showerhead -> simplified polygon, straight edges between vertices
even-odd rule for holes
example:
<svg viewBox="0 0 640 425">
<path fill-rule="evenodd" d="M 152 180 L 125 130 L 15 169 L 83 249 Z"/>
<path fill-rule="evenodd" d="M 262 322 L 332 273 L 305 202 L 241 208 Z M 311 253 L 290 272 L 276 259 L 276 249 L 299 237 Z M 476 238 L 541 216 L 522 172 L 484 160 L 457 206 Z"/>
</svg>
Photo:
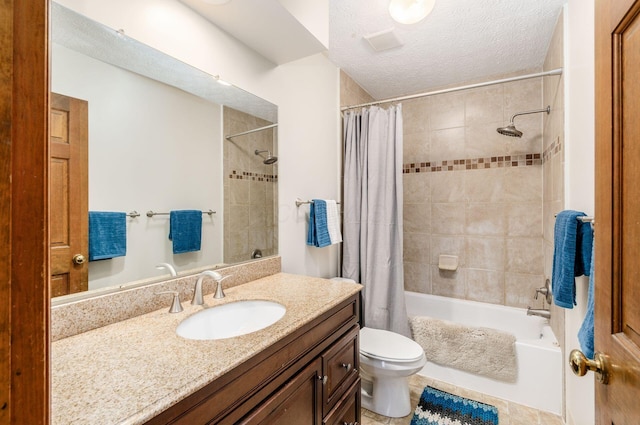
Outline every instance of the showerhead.
<svg viewBox="0 0 640 425">
<path fill-rule="evenodd" d="M 260 150 L 256 149 L 254 153 L 256 155 L 260 156 L 261 153 L 266 152 L 268 153 L 267 157 L 263 159 L 263 164 L 267 165 L 271 165 L 277 162 L 278 158 L 275 156 L 273 156 L 269 150 Z"/>
<path fill-rule="evenodd" d="M 497 128 L 497 132 L 503 135 L 513 137 L 518 137 L 518 138 L 522 137 L 523 133 L 521 131 L 517 130 L 515 126 L 512 121 L 508 126 Z"/>
<path fill-rule="evenodd" d="M 503 135 L 513 137 L 518 137 L 518 138 L 522 137 L 523 133 L 515 128 L 514 121 L 515 117 L 522 115 L 547 112 L 545 113 L 550 114 L 550 106 L 547 106 L 546 108 L 518 113 L 513 115 L 508 126 L 502 127 L 497 128 L 497 132 Z"/>
</svg>

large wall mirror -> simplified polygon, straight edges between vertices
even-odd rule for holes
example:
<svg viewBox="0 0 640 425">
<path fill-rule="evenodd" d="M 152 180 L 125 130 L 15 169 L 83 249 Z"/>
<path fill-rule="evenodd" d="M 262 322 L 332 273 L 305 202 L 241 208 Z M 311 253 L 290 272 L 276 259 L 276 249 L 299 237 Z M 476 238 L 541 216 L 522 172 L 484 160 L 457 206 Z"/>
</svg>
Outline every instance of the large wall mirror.
<svg viewBox="0 0 640 425">
<path fill-rule="evenodd" d="M 51 60 L 52 109 L 51 114 L 51 188 L 52 292 L 55 304 L 91 294 L 158 281 L 169 277 L 169 268 L 155 268 L 162 263 L 169 263 L 181 275 L 277 254 L 277 106 L 177 60 L 56 3 L 51 4 L 52 55 Z M 126 255 L 88 262 L 88 211 L 126 213 Z M 202 237 L 200 250 L 174 255 L 169 235 L 169 214 L 173 210 L 202 210 Z"/>
</svg>

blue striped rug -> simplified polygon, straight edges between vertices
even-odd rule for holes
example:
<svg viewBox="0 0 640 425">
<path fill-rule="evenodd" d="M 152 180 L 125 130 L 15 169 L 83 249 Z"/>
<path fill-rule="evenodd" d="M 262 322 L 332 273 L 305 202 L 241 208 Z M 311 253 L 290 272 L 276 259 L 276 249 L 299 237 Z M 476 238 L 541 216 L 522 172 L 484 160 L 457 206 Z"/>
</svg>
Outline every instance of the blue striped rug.
<svg viewBox="0 0 640 425">
<path fill-rule="evenodd" d="M 427 386 L 424 390 L 421 396 L 410 425 L 498 425 L 498 412 L 496 407 L 455 395 Z"/>
</svg>

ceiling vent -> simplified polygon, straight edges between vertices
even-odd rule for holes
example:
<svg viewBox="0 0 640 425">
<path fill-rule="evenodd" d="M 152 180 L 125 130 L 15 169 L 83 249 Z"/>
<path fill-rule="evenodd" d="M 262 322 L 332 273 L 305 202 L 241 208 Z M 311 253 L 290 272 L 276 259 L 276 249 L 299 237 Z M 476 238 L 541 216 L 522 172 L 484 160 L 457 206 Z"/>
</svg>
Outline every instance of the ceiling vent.
<svg viewBox="0 0 640 425">
<path fill-rule="evenodd" d="M 394 32 L 393 28 L 374 33 L 363 36 L 363 37 L 369 44 L 374 51 L 378 52 L 395 48 L 403 46 L 403 44 L 398 38 Z"/>
</svg>

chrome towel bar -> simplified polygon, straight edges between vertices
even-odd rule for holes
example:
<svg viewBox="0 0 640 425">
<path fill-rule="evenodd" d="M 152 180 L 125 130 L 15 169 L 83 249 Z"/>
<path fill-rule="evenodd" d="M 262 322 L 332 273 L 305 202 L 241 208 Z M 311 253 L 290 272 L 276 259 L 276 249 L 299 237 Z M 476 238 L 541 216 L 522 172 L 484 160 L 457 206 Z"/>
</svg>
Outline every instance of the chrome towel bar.
<svg viewBox="0 0 640 425">
<path fill-rule="evenodd" d="M 146 212 L 146 216 L 151 218 L 152 217 L 156 215 L 170 215 L 170 213 L 162 212 L 155 212 L 151 210 L 150 210 Z M 210 209 L 208 211 L 204 211 L 201 213 L 210 215 L 211 216 L 217 212 Z"/>
</svg>

